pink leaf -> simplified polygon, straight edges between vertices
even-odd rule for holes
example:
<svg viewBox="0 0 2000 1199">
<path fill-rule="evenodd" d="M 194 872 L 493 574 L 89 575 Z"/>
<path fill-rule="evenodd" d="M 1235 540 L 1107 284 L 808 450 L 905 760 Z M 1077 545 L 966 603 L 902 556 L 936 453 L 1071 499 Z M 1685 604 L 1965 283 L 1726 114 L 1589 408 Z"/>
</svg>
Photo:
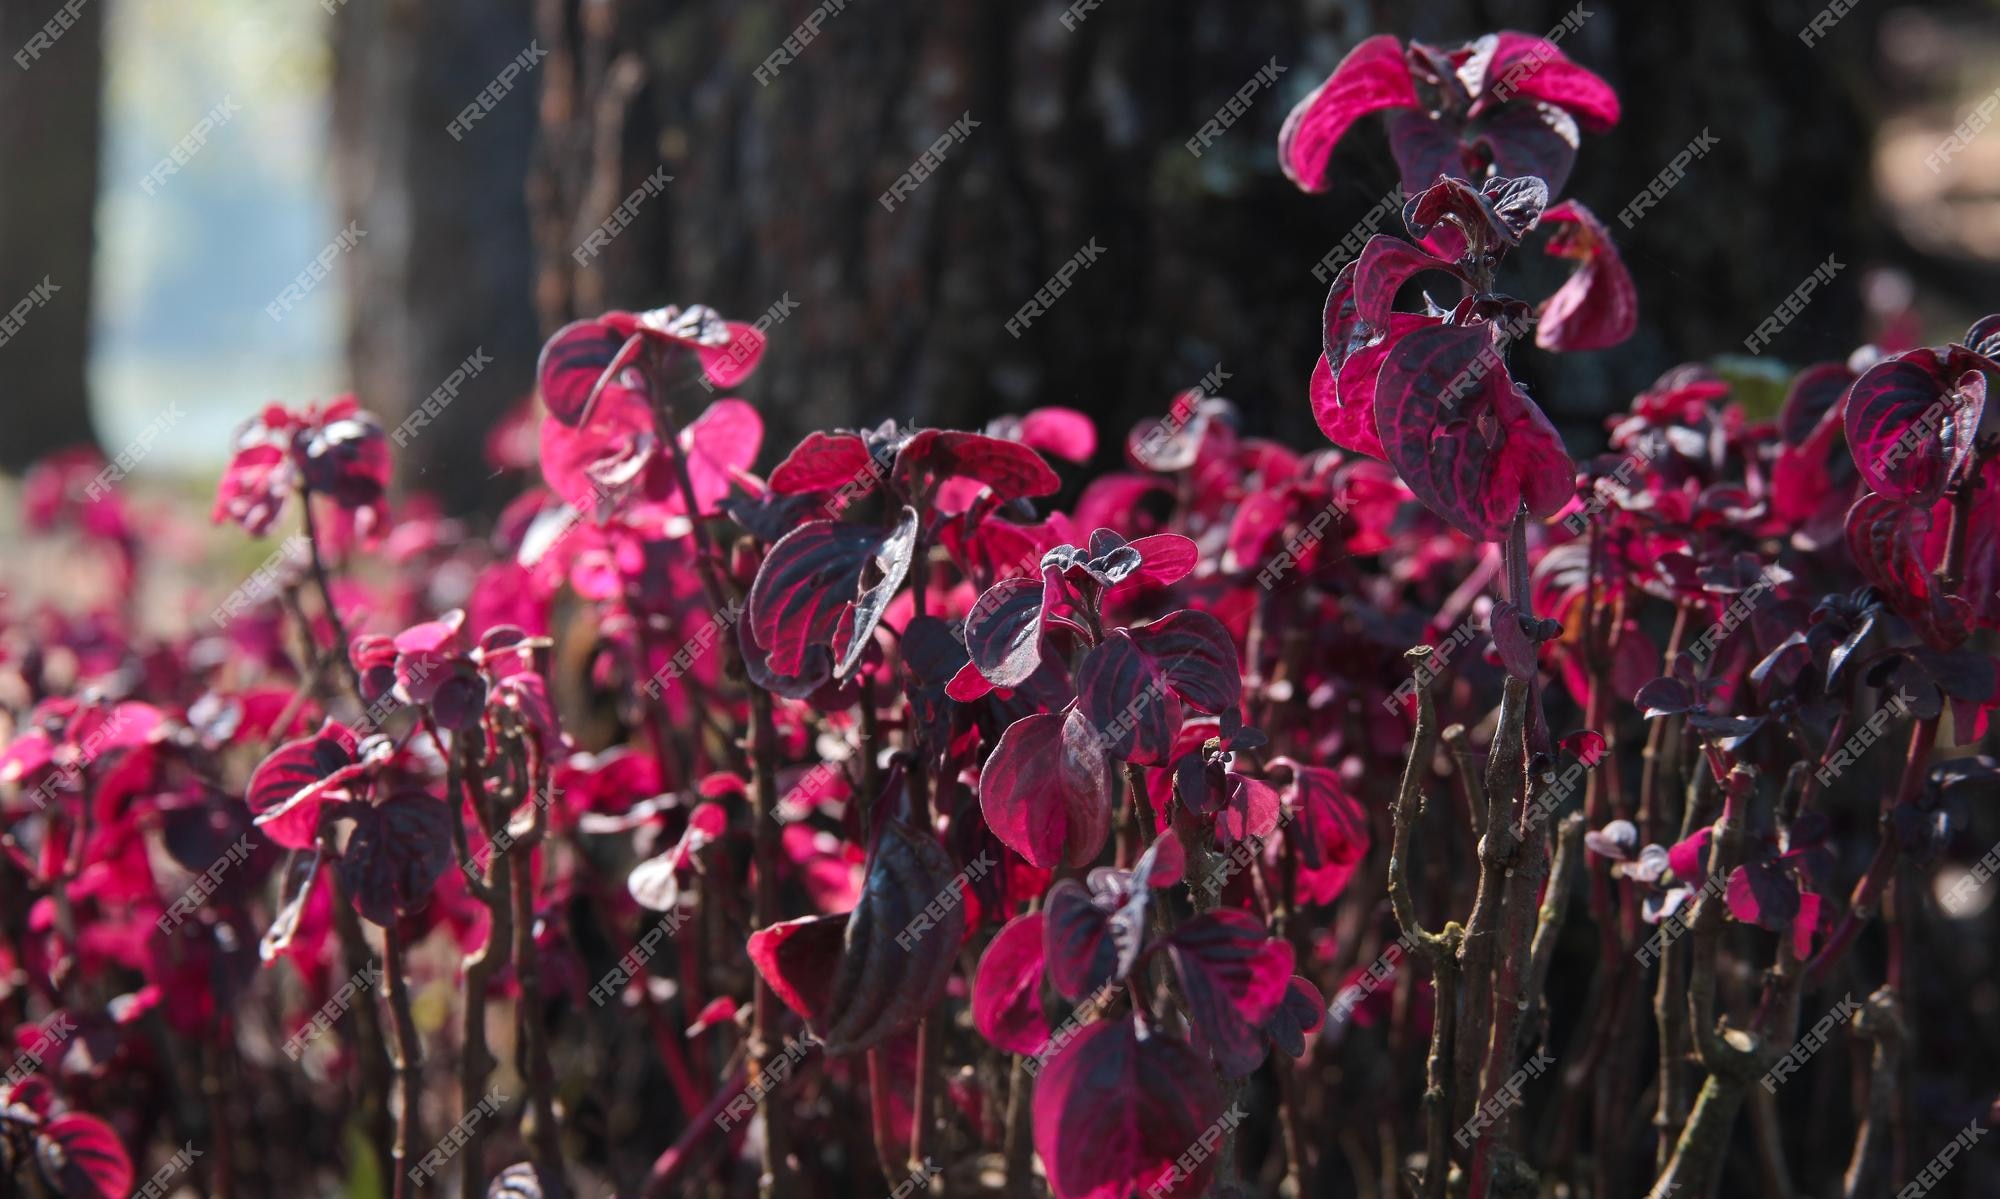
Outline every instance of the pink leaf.
<svg viewBox="0 0 2000 1199">
<path fill-rule="evenodd" d="M 1287 177 L 1303 190 L 1316 193 L 1327 188 L 1326 166 L 1337 142 L 1358 118 L 1383 109 L 1418 107 L 1418 98 L 1402 48 L 1394 36 L 1380 35 L 1363 40 L 1342 60 L 1328 79 L 1290 110 L 1279 135 L 1279 162 Z"/>
<path fill-rule="evenodd" d="M 1624 342 L 1638 327 L 1638 303 L 1635 285 L 1602 223 L 1582 204 L 1570 200 L 1546 211 L 1541 220 L 1560 227 L 1544 249 L 1552 255 L 1573 259 L 1581 263 L 1568 280 L 1540 306 L 1536 342 L 1543 349 L 1566 352 L 1603 349 Z"/>
<path fill-rule="evenodd" d="M 1041 1005 L 1040 989 L 1044 974 L 1044 914 L 1033 911 L 1011 920 L 996 934 L 981 957 L 973 983 L 971 1004 L 975 1026 L 994 1046 L 1015 1054 L 1032 1055 L 1039 1053 L 1049 1039 L 1049 1027 Z"/>
<path fill-rule="evenodd" d="M 1602 132 L 1617 124 L 1621 115 L 1619 100 L 1610 86 L 1597 75 L 1569 60 L 1554 43 L 1537 36 L 1510 31 L 1494 34 L 1484 75 L 1481 101 L 1509 102 L 1518 97 L 1544 101 L 1570 112 L 1587 131 Z"/>
</svg>

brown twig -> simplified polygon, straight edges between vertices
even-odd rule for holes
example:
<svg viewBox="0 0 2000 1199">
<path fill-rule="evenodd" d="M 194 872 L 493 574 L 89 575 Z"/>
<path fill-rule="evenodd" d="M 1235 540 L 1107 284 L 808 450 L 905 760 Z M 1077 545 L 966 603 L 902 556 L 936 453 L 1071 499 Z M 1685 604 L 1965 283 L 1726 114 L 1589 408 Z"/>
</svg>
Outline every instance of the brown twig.
<svg viewBox="0 0 2000 1199">
<path fill-rule="evenodd" d="M 459 1071 L 461 1115 L 472 1112 L 485 1101 L 488 1080 L 497 1063 L 489 1046 L 486 1023 L 486 1006 L 492 980 L 508 961 L 511 949 L 513 875 L 511 854 L 498 842 L 489 842 L 494 849 L 485 865 L 483 879 L 472 879 L 470 856 L 462 843 L 459 847 L 460 861 L 476 896 L 487 909 L 489 921 L 486 943 L 465 959 L 463 971 L 464 1010 Z M 453 808 L 455 835 L 463 841 L 463 786 L 469 786 L 475 813 L 485 830 L 493 825 L 475 738 L 463 738 L 453 756 L 448 798 Z M 461 1199 L 484 1199 L 487 1187 L 484 1149 L 489 1121 L 475 1121 L 468 1130 L 461 1181 Z"/>
<path fill-rule="evenodd" d="M 1451 1168 L 1445 1139 L 1453 1116 L 1453 1076 L 1449 1068 L 1455 1020 L 1463 929 L 1455 922 L 1448 922 L 1441 933 L 1430 933 L 1421 926 L 1409 883 L 1409 854 L 1413 828 L 1423 801 L 1423 781 L 1431 769 L 1438 739 L 1435 705 L 1431 694 L 1430 647 L 1418 646 L 1404 655 L 1412 663 L 1416 690 L 1416 724 L 1403 778 L 1394 803 L 1392 844 L 1388 866 L 1388 887 L 1392 909 L 1404 938 L 1426 957 L 1432 967 L 1434 1008 L 1432 1037 L 1426 1066 L 1424 1195 L 1429 1199 L 1443 1199 Z M 1460 773 L 1470 776 L 1468 765 L 1461 760 Z"/>
<path fill-rule="evenodd" d="M 395 1034 L 392 1063 L 399 1094 L 394 1147 L 392 1152 L 394 1196 L 405 1199 L 415 1182 L 406 1168 L 412 1146 L 418 1144 L 422 1081 L 422 1046 L 413 1016 L 405 973 L 406 962 L 399 915 L 392 914 L 390 923 L 384 927 L 384 968 L 385 988 Z"/>
</svg>

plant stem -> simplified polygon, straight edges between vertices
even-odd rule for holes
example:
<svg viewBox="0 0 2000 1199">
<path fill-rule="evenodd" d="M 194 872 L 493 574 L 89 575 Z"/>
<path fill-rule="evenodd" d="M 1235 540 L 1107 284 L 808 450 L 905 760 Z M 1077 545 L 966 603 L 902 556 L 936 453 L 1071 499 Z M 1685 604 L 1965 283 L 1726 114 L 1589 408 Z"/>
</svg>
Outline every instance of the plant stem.
<svg viewBox="0 0 2000 1199">
<path fill-rule="evenodd" d="M 392 915 L 390 923 L 384 927 L 385 957 L 384 965 L 385 987 L 395 1034 L 393 1065 L 399 1092 L 393 1159 L 393 1193 L 397 1199 L 405 1199 L 414 1183 L 405 1167 L 413 1144 L 418 1143 L 422 1077 L 422 1049 L 411 1008 L 405 971 L 405 951 L 399 916 Z"/>
<path fill-rule="evenodd" d="M 1451 1167 L 1445 1139 L 1453 1117 L 1453 1076 L 1449 1068 L 1458 1000 L 1462 930 L 1455 922 L 1447 923 L 1442 933 L 1432 934 L 1421 927 L 1409 882 L 1409 853 L 1412 834 L 1438 740 L 1435 706 L 1431 692 L 1430 647 L 1419 645 L 1404 655 L 1412 663 L 1416 692 L 1416 724 L 1402 782 L 1394 802 L 1392 843 L 1388 869 L 1388 886 L 1392 909 L 1404 938 L 1413 943 L 1431 964 L 1433 979 L 1433 1031 L 1427 1063 L 1427 1085 L 1424 1097 L 1426 1155 L 1422 1190 L 1427 1199 L 1443 1199 Z M 1469 775 L 1469 762 L 1459 761 L 1459 772 Z"/>
<path fill-rule="evenodd" d="M 543 1186 L 551 1194 L 567 1194 L 559 1131 L 553 1100 L 553 1072 L 544 1020 L 539 971 L 539 954 L 534 935 L 534 901 L 530 861 L 534 845 L 540 841 L 546 807 L 536 803 L 533 829 L 518 842 L 527 847 L 521 879 L 512 890 L 514 949 L 519 990 L 518 1015 L 521 1030 L 522 1074 L 528 1079 L 532 1099 L 534 1123 L 530 1139 L 537 1172 Z"/>
<path fill-rule="evenodd" d="M 461 1117 L 477 1109 L 485 1100 L 489 1076 L 497 1063 L 489 1047 L 486 1022 L 488 997 L 494 976 L 506 965 L 511 948 L 512 900 L 513 883 L 511 854 L 497 846 L 485 866 L 483 881 L 474 892 L 488 911 L 489 927 L 485 944 L 466 959 L 463 970 L 464 1002 L 462 1045 L 459 1067 Z M 489 1121 L 473 1122 L 464 1152 L 465 1163 L 461 1177 L 461 1199 L 484 1199 L 486 1188 L 484 1149 Z M 455 759 L 454 780 L 468 780 L 475 809 L 484 828 L 493 822 L 473 738 L 465 738 Z M 455 785 L 449 793 L 457 823 L 462 823 L 463 795 Z"/>
<path fill-rule="evenodd" d="M 355 1027 L 354 1048 L 360 1075 L 360 1114 L 376 1152 L 379 1172 L 384 1179 L 400 1176 L 392 1147 L 389 1111 L 388 1053 L 378 1010 L 371 997 L 351 1005 Z M 331 904 L 336 934 L 342 946 L 343 964 L 351 978 L 362 973 L 373 955 L 338 870 L 328 867 L 326 881 L 332 887 Z M 323 825 L 320 838 L 322 855 L 330 864 L 337 856 L 330 827 Z"/>
<path fill-rule="evenodd" d="M 367 703 L 358 671 L 349 653 L 350 640 L 341 616 L 331 594 L 329 578 L 321 552 L 309 491 L 301 481 L 298 491 L 301 505 L 303 530 L 308 543 L 310 567 L 316 589 L 337 642 L 330 650 L 330 655 L 338 659 L 357 701 L 366 710 Z M 309 627 L 305 632 L 308 645 L 312 643 Z"/>
<path fill-rule="evenodd" d="M 1497 945 L 1507 872 L 1516 852 L 1514 823 L 1526 783 L 1524 720 L 1528 689 L 1526 681 L 1509 675 L 1505 683 L 1484 783 L 1487 808 L 1485 831 L 1479 842 L 1480 871 L 1473 905 L 1458 954 L 1462 977 L 1462 1025 L 1457 1031 L 1455 1047 L 1458 1103 L 1476 1106 L 1481 1096 L 1481 1056 L 1487 1049 L 1492 998 L 1492 968 Z M 1473 1199 L 1481 1199 L 1480 1180 L 1474 1180 Z"/>
<path fill-rule="evenodd" d="M 780 849 L 777 823 L 776 736 L 771 695 L 749 680 L 735 635 L 722 636 L 731 677 L 744 681 L 752 717 L 746 748 L 751 767 L 753 882 L 751 933 L 775 923 L 778 911 L 776 880 Z M 764 1128 L 764 1157 L 758 1192 L 766 1199 L 785 1192 L 782 1175 L 787 1174 L 787 1150 L 784 1123 L 774 1117 L 773 1084 L 764 1080 L 776 1042 L 777 1002 L 761 972 L 754 972 L 752 1028 L 747 1048 L 748 1085 L 757 1095 L 757 1109 Z M 697 569 L 709 605 L 718 615 L 726 610 L 723 580 L 680 446 L 679 429 L 667 393 L 666 371 L 653 371 L 653 416 L 663 450 L 671 457 L 678 487 L 688 513 L 697 559 Z"/>
</svg>

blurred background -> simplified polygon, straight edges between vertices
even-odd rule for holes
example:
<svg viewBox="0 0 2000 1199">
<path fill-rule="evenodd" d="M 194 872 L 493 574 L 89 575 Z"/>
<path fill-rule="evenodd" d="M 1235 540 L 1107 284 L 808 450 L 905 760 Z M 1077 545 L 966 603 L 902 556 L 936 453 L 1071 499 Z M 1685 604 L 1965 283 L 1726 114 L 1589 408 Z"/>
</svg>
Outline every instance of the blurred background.
<svg viewBox="0 0 2000 1199">
<path fill-rule="evenodd" d="M 1061 0 L 942 4 L 913 0 L 217 0 L 0 0 L 0 235 L 0 312 L 33 302 L 0 351 L 0 469 L 81 443 L 136 454 L 135 476 L 210 488 L 235 425 L 272 399 L 295 403 L 352 390 L 391 427 L 473 353 L 491 357 L 427 435 L 397 453 L 401 484 L 458 513 L 491 513 L 520 483 L 493 476 L 479 439 L 529 394 L 539 342 L 564 320 L 605 310 L 703 301 L 740 320 L 779 313 L 765 365 L 743 390 L 770 422 L 769 457 L 806 427 L 897 419 L 967 425 L 1039 404 L 1069 404 L 1099 417 L 1114 455 L 1121 431 L 1219 367 L 1253 431 L 1319 446 L 1305 397 L 1326 286 L 1312 269 L 1396 181 L 1378 120 L 1364 121 L 1336 155 L 1330 194 L 1303 196 L 1278 171 L 1274 146 L 1282 117 L 1360 38 L 1380 31 L 1451 44 L 1495 27 L 1545 33 L 1578 8 L 1555 2 L 1299 0 Z M 2000 131 L 1979 132 L 1935 171 L 1925 158 L 2000 87 L 2000 6 L 1859 2 L 1810 47 L 1800 37 L 1822 0 L 1586 4 L 1562 48 L 1620 91 L 1623 125 L 1586 141 L 1568 191 L 1610 221 L 1642 297 L 1640 335 L 1608 353 L 1516 356 L 1522 376 L 1582 453 L 1598 448 L 1603 417 L 1675 362 L 1734 354 L 1740 379 L 1780 381 L 1784 364 L 1840 358 L 1887 327 L 1937 342 L 2000 303 Z M 1741 341 L 1829 253 L 1849 268 L 1753 361 Z M 1104 253 L 1050 313 L 1015 338 L 1004 323 L 1063 262 L 1094 238 Z M 1629 232 L 1613 217 L 1702 129 L 1717 145 Z M 1198 159 L 1183 143 L 1273 56 L 1284 71 Z M 964 115 L 972 120 L 931 177 L 893 207 L 877 198 Z M 1509 266 L 1512 291 L 1539 299 L 1568 268 L 1530 252 Z M 630 218 L 599 254 L 576 252 L 623 203 Z"/>
</svg>

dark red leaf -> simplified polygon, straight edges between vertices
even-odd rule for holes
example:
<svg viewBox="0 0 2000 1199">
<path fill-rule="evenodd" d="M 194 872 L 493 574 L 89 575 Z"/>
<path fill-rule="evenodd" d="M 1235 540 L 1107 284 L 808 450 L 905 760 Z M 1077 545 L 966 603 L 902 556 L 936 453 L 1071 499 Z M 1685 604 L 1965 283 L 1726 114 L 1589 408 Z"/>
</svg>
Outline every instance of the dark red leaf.
<svg viewBox="0 0 2000 1199">
<path fill-rule="evenodd" d="M 750 591 L 747 612 L 751 635 L 768 651 L 767 668 L 780 675 L 801 674 L 810 646 L 830 647 L 844 617 L 855 611 L 853 627 L 842 657 L 850 668 L 866 645 L 894 586 L 899 584 L 908 567 L 916 530 L 914 513 L 907 508 L 894 531 L 833 521 L 813 521 L 784 536 L 766 555 Z M 876 599 L 867 612 L 858 610 L 863 578 L 872 563 L 882 571 L 885 584 L 893 573 L 894 585 L 875 592 Z"/>
<path fill-rule="evenodd" d="M 405 790 L 355 811 L 354 829 L 334 868 L 359 913 L 371 922 L 386 928 L 396 917 L 420 910 L 429 899 L 434 885 L 451 861 L 451 815 L 444 803 L 423 792 Z"/>
<path fill-rule="evenodd" d="M 1284 998 L 1293 970 L 1293 949 L 1288 942 L 1267 936 L 1261 923 L 1248 914 L 1228 908 L 1201 914 L 1183 923 L 1166 943 L 1187 997 L 1190 1018 L 1226 1077 L 1244 1077 L 1262 1062 L 1267 1049 L 1259 1030 Z"/>
<path fill-rule="evenodd" d="M 1353 283 L 1357 314 L 1375 337 L 1390 331 L 1393 303 L 1401 286 L 1419 274 L 1428 271 L 1440 271 L 1459 277 L 1456 267 L 1399 238 L 1377 233 L 1368 241 L 1357 261 Z"/>
<path fill-rule="evenodd" d="M 1955 649 L 1970 633 L 1971 608 L 1963 598 L 1941 592 L 1926 560 L 1925 539 L 1932 531 L 1933 515 L 1923 507 L 1909 505 L 1880 494 L 1864 494 L 1847 513 L 1847 541 L 1861 574 L 1881 592 L 1897 613 L 1904 617 L 1932 649 Z"/>
<path fill-rule="evenodd" d="M 1194 708 L 1213 714 L 1235 706 L 1241 697 L 1241 678 L 1235 642 L 1221 622 L 1204 611 L 1182 610 L 1143 626 L 1125 630 L 1168 688 Z"/>
<path fill-rule="evenodd" d="M 1942 357 L 1935 350 L 1921 349 L 1882 360 L 1861 375 L 1849 390 L 1845 413 L 1845 429 L 1850 451 L 1864 481 L 1879 494 L 1913 504 L 1930 505 L 1966 467 L 1983 415 L 1987 385 L 1972 356 L 1960 351 Z"/>
<path fill-rule="evenodd" d="M 847 921 L 842 956 L 821 1021 L 826 1052 L 839 1054 L 865 1050 L 914 1026 L 942 998 L 964 938 L 965 912 L 963 896 L 952 889 L 957 872 L 948 854 L 931 834 L 894 819 L 884 829 L 870 855 L 866 884 Z"/>
<path fill-rule="evenodd" d="M 1325 1022 L 1327 1005 L 1322 994 L 1312 983 L 1295 975 L 1289 981 L 1283 998 L 1264 1023 L 1264 1030 L 1281 1051 L 1296 1059 L 1303 1056 L 1308 1038 L 1319 1030 Z"/>
<path fill-rule="evenodd" d="M 921 431 L 904 444 L 895 460 L 894 480 L 907 497 L 923 494 L 938 482 L 951 478 L 970 479 L 986 485 L 1003 501 L 1049 495 L 1060 487 L 1060 479 L 1036 451 L 1018 442 L 968 432 L 928 429 Z"/>
<path fill-rule="evenodd" d="M 1040 648 L 1042 625 L 1049 603 L 1046 592 L 1053 584 L 1053 575 L 1047 578 L 1021 577 L 1005 579 L 986 589 L 967 615 L 964 629 L 966 646 L 980 674 L 995 685 L 1013 688 L 1025 682 L 1041 664 Z"/>
<path fill-rule="evenodd" d="M 1034 714 L 1016 721 L 1005 730 L 980 775 L 980 802 L 987 824 L 1001 841 L 1035 866 L 1088 865 L 1100 852 L 1110 827 L 1108 767 L 1102 750 L 1087 735 L 1075 710 L 1061 714 Z"/>
<path fill-rule="evenodd" d="M 752 933 L 748 941 L 748 956 L 779 999 L 810 1024 L 821 1027 L 830 1004 L 833 980 L 841 960 L 848 915 L 844 913 L 785 920 Z"/>
<path fill-rule="evenodd" d="M 1231 772 L 1229 777 L 1230 787 L 1227 800 L 1216 814 L 1216 839 L 1224 847 L 1246 841 L 1259 846 L 1278 826 L 1281 806 L 1278 792 L 1268 783 Z"/>
<path fill-rule="evenodd" d="M 624 373 L 635 364 L 643 345 L 643 339 L 594 320 L 580 320 L 563 327 L 542 347 L 537 368 L 542 398 L 552 418 L 569 427 L 584 425 L 602 392 L 613 385 L 629 391 L 643 392 L 644 383 L 635 370 L 628 376 Z"/>
<path fill-rule="evenodd" d="M 1081 884 L 1072 879 L 1060 879 L 1049 891 L 1044 902 L 1044 952 L 1048 979 L 1057 992 L 1066 998 L 1076 1002 L 1092 991 L 1120 976 L 1118 968 L 1121 955 L 1114 939 L 1108 903 L 1101 903 Z"/>
<path fill-rule="evenodd" d="M 1382 366 L 1376 397 L 1377 428 L 1390 462 L 1418 499 L 1474 539 L 1498 540 L 1524 504 L 1531 516 L 1547 518 L 1563 508 L 1575 494 L 1575 469 L 1551 423 L 1510 378 L 1485 325 L 1443 325 L 1413 331 L 1401 340 Z"/>
<path fill-rule="evenodd" d="M 1139 648 L 1133 636 L 1123 629 L 1111 632 L 1087 657 L 1077 675 L 1078 710 L 1087 722 L 1085 731 L 1104 752 L 1127 762 L 1152 765 L 1166 761 L 1180 723 L 1178 707 L 1154 666 L 1150 655 Z"/>
<path fill-rule="evenodd" d="M 1775 932 L 1787 932 L 1799 913 L 1799 891 L 1790 878 L 1780 870 L 1762 862 L 1736 867 L 1730 874 L 1727 885 L 1727 903 L 1732 916 L 1739 921 L 1751 923 Z"/>
</svg>

